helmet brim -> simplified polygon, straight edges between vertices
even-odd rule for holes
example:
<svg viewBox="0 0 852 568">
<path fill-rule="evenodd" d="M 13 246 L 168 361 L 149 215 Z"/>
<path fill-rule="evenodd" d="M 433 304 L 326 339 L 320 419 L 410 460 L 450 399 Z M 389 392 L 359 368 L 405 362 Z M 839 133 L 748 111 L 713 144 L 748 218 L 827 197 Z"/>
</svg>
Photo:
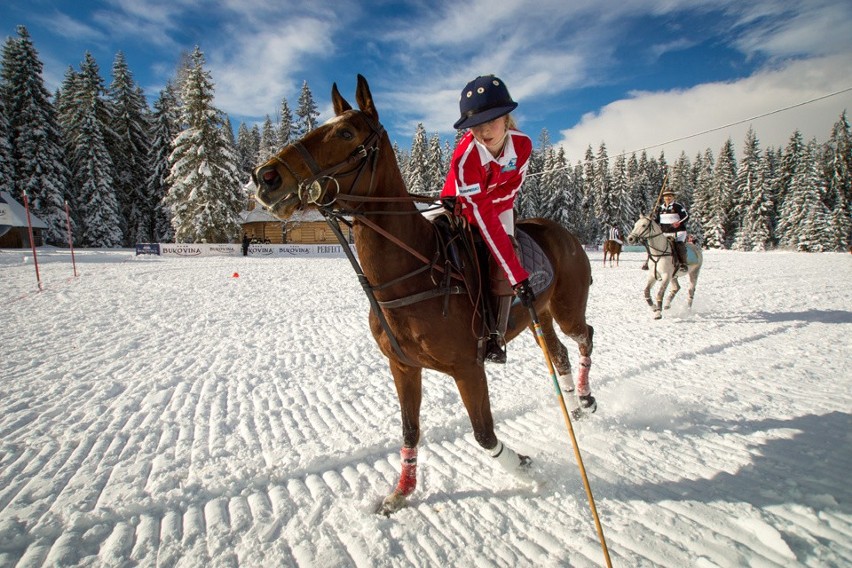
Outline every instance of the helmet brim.
<svg viewBox="0 0 852 568">
<path fill-rule="evenodd" d="M 484 110 L 475 114 L 460 117 L 453 125 L 456 130 L 470 128 L 485 123 L 510 113 L 518 106 L 518 102 L 499 106 Z"/>
</svg>

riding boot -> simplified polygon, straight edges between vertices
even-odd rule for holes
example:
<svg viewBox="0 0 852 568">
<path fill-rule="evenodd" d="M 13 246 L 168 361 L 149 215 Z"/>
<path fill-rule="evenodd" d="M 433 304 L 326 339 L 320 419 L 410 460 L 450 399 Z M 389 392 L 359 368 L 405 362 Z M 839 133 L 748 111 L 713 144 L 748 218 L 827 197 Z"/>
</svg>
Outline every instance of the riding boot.
<svg viewBox="0 0 852 568">
<path fill-rule="evenodd" d="M 494 326 L 491 330 L 486 347 L 485 360 L 490 362 L 502 364 L 506 363 L 505 338 L 512 301 L 514 293 L 507 276 L 499 265 L 495 262 L 491 262 L 490 271 L 491 295 L 496 301 L 496 309 Z M 516 251 L 518 247 L 514 239 L 510 236 Z"/>
<path fill-rule="evenodd" d="M 687 258 L 686 243 L 679 241 L 675 241 L 675 250 L 676 250 L 679 262 L 679 266 L 678 270 L 681 272 L 687 272 L 688 270 Z"/>
<path fill-rule="evenodd" d="M 486 348 L 485 358 L 488 362 L 503 364 L 506 362 L 505 340 L 504 338 L 508 323 L 509 314 L 513 296 L 498 296 L 497 320 L 495 328 L 489 336 Z"/>
</svg>

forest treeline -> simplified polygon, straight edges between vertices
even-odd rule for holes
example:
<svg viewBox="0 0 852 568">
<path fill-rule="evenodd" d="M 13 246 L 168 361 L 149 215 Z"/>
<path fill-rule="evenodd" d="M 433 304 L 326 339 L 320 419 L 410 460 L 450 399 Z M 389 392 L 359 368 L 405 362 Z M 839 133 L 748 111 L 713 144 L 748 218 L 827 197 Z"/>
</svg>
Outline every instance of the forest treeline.
<svg viewBox="0 0 852 568">
<path fill-rule="evenodd" d="M 320 114 L 306 81 L 293 111 L 285 98 L 261 125 L 240 124 L 235 135 L 228 116 L 213 105 L 214 84 L 200 47 L 185 55 L 174 76 L 149 107 L 144 91 L 137 85 L 122 53 L 115 54 L 108 85 L 95 59 L 87 52 L 77 68 L 69 67 L 59 88 L 52 94 L 44 86 L 41 61 L 26 28 L 19 25 L 16 36 L 4 41 L 0 74 L 0 188 L 20 201 L 25 191 L 35 215 L 47 222 L 46 243 L 67 246 L 65 203 L 69 206 L 74 244 L 90 247 L 128 247 L 140 242 L 236 242 L 240 236 L 240 214 L 250 198 L 249 173 L 283 147 L 315 128 Z M 526 180 L 516 203 L 519 217 L 550 217 L 576 233 L 586 243 L 600 242 L 611 225 L 628 231 L 640 214 L 650 212 L 663 186 L 673 189 L 690 212 L 689 230 L 707 248 L 763 250 L 779 247 L 803 251 L 847 250 L 852 236 L 852 133 L 844 110 L 824 142 L 806 140 L 795 130 L 784 148 L 761 147 L 757 133 L 750 129 L 738 159 L 731 139 L 714 152 L 711 148 L 690 158 L 683 153 L 669 164 L 665 155 L 649 156 L 645 153 L 609 156 L 606 144 L 588 148 L 583 159 L 571 162 L 560 146 L 551 144 L 547 131 L 540 132 Z M 408 148 L 393 147 L 410 192 L 436 196 L 442 187 L 452 149 L 451 142 L 427 133 L 420 123 Z"/>
</svg>

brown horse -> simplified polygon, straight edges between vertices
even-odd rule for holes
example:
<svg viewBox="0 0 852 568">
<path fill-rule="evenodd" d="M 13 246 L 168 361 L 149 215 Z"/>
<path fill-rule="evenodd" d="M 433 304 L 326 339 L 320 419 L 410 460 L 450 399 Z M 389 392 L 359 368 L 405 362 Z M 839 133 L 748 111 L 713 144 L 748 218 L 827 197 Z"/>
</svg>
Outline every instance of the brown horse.
<svg viewBox="0 0 852 568">
<path fill-rule="evenodd" d="M 258 188 L 256 198 L 282 219 L 305 207 L 316 207 L 327 215 L 344 213 L 352 218 L 354 238 L 360 261 L 362 287 L 375 297 L 369 319 L 371 331 L 382 353 L 387 357 L 400 404 L 403 442 L 401 476 L 395 489 L 384 500 L 378 511 L 387 515 L 403 506 L 416 485 L 416 458 L 419 439 L 423 367 L 445 373 L 454 378 L 471 423 L 476 441 L 512 473 L 523 473 L 531 460 L 504 446 L 495 435 L 485 371 L 478 359 L 478 336 L 472 331 L 480 329 L 481 318 L 467 294 L 432 294 L 441 278 L 435 226 L 416 209 L 413 198 L 407 191 L 388 137 L 381 124 L 367 81 L 359 74 L 356 95 L 359 110 L 354 110 L 333 85 L 332 98 L 335 117 L 279 152 L 275 157 L 255 170 L 253 177 Z M 543 219 L 531 219 L 518 224 L 545 252 L 554 269 L 553 283 L 538 295 L 535 306 L 555 368 L 566 383 L 570 397 L 573 386 L 567 348 L 558 340 L 553 322 L 557 322 L 562 332 L 576 341 L 581 355 L 576 387 L 581 406 L 591 413 L 597 407 L 587 383 L 593 345 L 593 329 L 584 321 L 592 269 L 580 241 L 559 225 Z M 514 338 L 532 323 L 528 310 L 518 304 L 512 310 L 506 340 Z"/>
<path fill-rule="evenodd" d="M 612 267 L 613 257 L 615 260 L 615 265 L 618 266 L 622 248 L 622 244 L 614 240 L 605 240 L 603 247 L 603 263 L 606 267 L 607 256 L 609 253 L 610 267 Z"/>
</svg>

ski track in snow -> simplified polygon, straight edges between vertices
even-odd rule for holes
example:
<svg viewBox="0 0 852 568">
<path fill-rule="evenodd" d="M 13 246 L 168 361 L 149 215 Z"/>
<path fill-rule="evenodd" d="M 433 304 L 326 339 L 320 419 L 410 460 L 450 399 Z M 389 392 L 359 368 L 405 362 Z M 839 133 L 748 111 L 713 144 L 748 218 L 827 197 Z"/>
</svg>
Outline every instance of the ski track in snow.
<svg viewBox="0 0 852 568">
<path fill-rule="evenodd" d="M 418 488 L 407 507 L 387 519 L 371 512 L 398 479 L 400 435 L 398 404 L 389 371 L 367 330 L 368 304 L 346 259 L 138 258 L 128 251 L 77 251 L 79 278 L 73 278 L 68 255 L 47 249 L 39 257 L 44 290 L 38 293 L 29 251 L 0 251 L 2 303 L 0 394 L 0 566 L 601 566 L 603 555 L 563 419 L 544 362 L 531 333 L 509 344 L 509 365 L 488 368 L 497 435 L 511 447 L 534 458 L 533 487 L 506 475 L 475 442 L 452 379 L 430 371 L 425 372 Z M 684 309 L 686 287 L 661 321 L 654 321 L 641 296 L 645 278 L 639 253 L 624 253 L 619 268 L 601 268 L 600 253 L 591 253 L 594 278 L 587 317 L 596 330 L 591 384 L 600 406 L 595 416 L 573 423 L 614 566 L 852 566 L 851 449 L 852 260 L 848 254 L 741 253 L 708 250 L 691 314 Z M 565 340 L 576 368 L 577 346 Z"/>
</svg>

